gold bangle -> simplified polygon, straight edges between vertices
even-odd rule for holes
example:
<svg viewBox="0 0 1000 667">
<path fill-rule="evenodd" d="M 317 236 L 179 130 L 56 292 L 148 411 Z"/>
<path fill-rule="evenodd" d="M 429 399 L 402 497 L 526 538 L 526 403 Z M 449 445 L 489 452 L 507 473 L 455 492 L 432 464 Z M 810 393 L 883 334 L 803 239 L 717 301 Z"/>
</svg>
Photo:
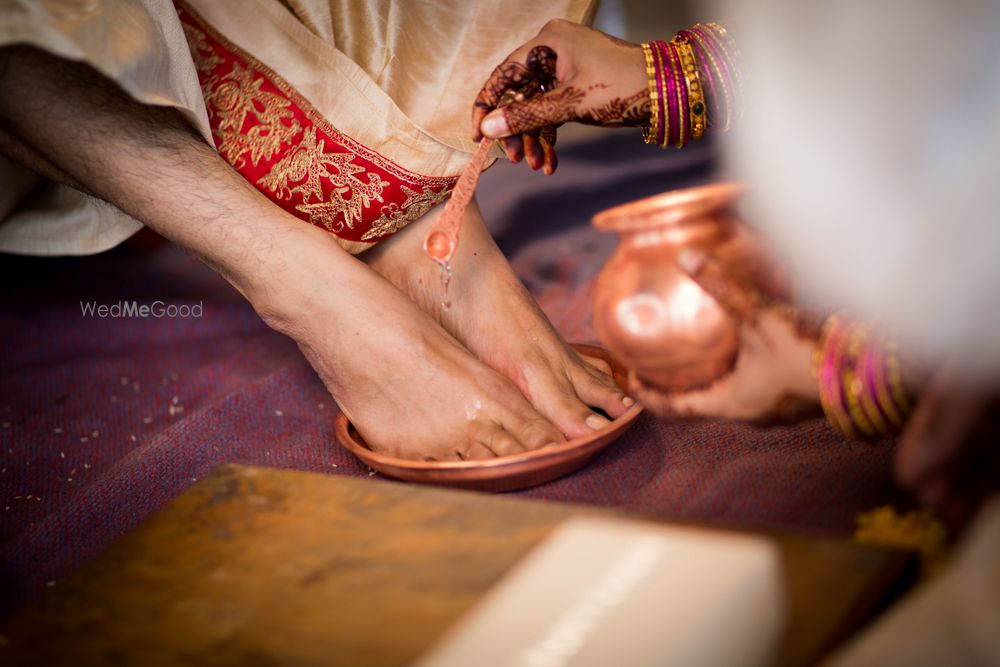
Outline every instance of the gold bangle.
<svg viewBox="0 0 1000 667">
<path fill-rule="evenodd" d="M 656 76 L 656 72 L 654 62 L 653 49 L 649 43 L 642 43 L 642 47 L 645 59 L 649 93 L 651 106 L 651 114 L 649 123 L 642 130 L 645 143 L 650 144 L 656 142 L 656 130 L 659 120 L 658 97 Z"/>
<path fill-rule="evenodd" d="M 705 107 L 704 94 L 700 79 L 697 62 L 692 45 L 683 37 L 678 36 L 673 39 L 680 61 L 687 92 L 688 107 L 687 111 L 691 130 L 690 140 L 699 140 L 704 134 L 706 122 L 705 117 Z"/>
<path fill-rule="evenodd" d="M 873 371 L 876 375 L 874 380 L 875 390 L 875 397 L 886 416 L 895 429 L 900 429 L 905 421 L 905 414 L 900 411 L 891 395 L 887 375 L 885 355 L 885 345 L 880 350 Z"/>
<path fill-rule="evenodd" d="M 740 64 L 742 57 L 734 39 L 722 25 L 714 22 L 703 24 L 709 29 L 708 33 L 718 46 L 722 54 L 726 59 L 733 76 L 735 89 L 734 93 L 737 104 L 742 98 L 743 85 Z M 736 118 L 741 115 L 742 107 L 740 106 L 735 112 L 731 113 L 731 117 Z"/>
<path fill-rule="evenodd" d="M 737 89 L 737 95 L 742 95 L 742 74 L 739 65 L 742 60 L 742 56 L 735 41 L 725 27 L 715 22 L 711 22 L 706 25 L 716 32 L 716 38 L 722 37 L 719 40 L 720 46 L 723 52 L 729 59 Z"/>
<path fill-rule="evenodd" d="M 713 123 L 721 133 L 731 129 L 733 101 L 727 82 L 727 78 L 712 52 L 710 47 L 695 29 L 707 29 L 703 24 L 696 24 L 689 32 L 691 39 L 699 45 L 701 51 L 707 59 L 708 63 L 707 67 L 712 70 L 712 77 L 721 92 L 725 109 L 725 118 L 724 122 Z M 718 111 L 718 100 L 715 105 Z"/>
<path fill-rule="evenodd" d="M 892 433 L 896 430 L 887 419 L 878 405 L 877 396 L 872 393 L 876 391 L 873 380 L 872 386 L 866 386 L 868 378 L 863 374 L 860 378 L 855 377 L 855 381 L 858 385 L 857 393 L 861 406 L 878 435 L 887 435 Z M 855 359 L 855 371 L 858 371 L 857 361 L 862 358 L 868 359 L 867 364 L 873 364 L 874 344 L 865 331 L 859 327 L 857 335 L 860 339 L 851 343 L 857 348 L 857 355 Z M 862 365 L 861 370 L 866 370 L 866 366 Z"/>
<path fill-rule="evenodd" d="M 847 409 L 853 423 L 864 437 L 875 438 L 879 433 L 864 409 L 861 398 L 865 393 L 862 381 L 857 374 L 859 356 L 861 345 L 865 336 L 864 330 L 859 324 L 854 324 L 847 334 L 846 353 L 841 372 L 844 391 L 847 401 Z"/>
<path fill-rule="evenodd" d="M 897 354 L 898 347 L 895 341 L 890 341 L 886 347 L 886 365 L 889 385 L 891 394 L 899 411 L 905 415 L 910 411 L 910 402 L 902 381 L 901 363 Z"/>
<path fill-rule="evenodd" d="M 834 428 L 849 438 L 857 438 L 853 423 L 844 404 L 842 377 L 838 371 L 843 337 L 846 333 L 846 327 L 837 315 L 828 317 L 823 326 L 821 336 L 814 354 L 814 374 L 818 381 L 821 406 L 828 420 Z M 827 376 L 832 371 L 832 376 Z M 831 368 L 827 369 L 828 364 Z"/>
</svg>

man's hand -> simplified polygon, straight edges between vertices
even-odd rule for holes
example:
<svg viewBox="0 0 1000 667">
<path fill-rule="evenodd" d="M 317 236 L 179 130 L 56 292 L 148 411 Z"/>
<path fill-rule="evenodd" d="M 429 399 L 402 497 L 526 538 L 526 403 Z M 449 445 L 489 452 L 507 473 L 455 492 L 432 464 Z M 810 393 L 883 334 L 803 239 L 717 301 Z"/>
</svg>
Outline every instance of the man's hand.
<svg viewBox="0 0 1000 667">
<path fill-rule="evenodd" d="M 477 97 L 473 111 L 473 127 L 476 140 L 486 137 L 501 139 L 508 156 L 515 163 L 526 157 L 530 167 L 550 175 L 558 165 L 554 147 L 556 126 L 572 121 L 607 127 L 642 126 L 651 115 L 644 56 L 641 47 L 578 24 L 562 20 L 553 20 L 546 24 L 537 36 L 516 50 L 494 70 Z"/>
</svg>

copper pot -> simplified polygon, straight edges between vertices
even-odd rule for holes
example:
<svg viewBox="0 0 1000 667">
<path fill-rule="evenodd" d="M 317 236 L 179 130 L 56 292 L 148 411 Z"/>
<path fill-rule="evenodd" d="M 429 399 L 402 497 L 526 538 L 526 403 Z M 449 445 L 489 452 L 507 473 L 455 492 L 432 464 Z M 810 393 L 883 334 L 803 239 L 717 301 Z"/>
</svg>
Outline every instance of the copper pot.
<svg viewBox="0 0 1000 667">
<path fill-rule="evenodd" d="M 593 223 L 598 229 L 617 232 L 621 239 L 618 247 L 597 278 L 594 299 L 594 323 L 598 336 L 609 349 L 645 383 L 667 392 L 683 391 L 711 384 L 734 366 L 739 342 L 738 324 L 725 309 L 675 262 L 681 248 L 698 247 L 714 255 L 733 238 L 738 220 L 732 207 L 745 188 L 738 183 L 723 183 L 670 192 L 609 209 L 595 216 Z"/>
</svg>

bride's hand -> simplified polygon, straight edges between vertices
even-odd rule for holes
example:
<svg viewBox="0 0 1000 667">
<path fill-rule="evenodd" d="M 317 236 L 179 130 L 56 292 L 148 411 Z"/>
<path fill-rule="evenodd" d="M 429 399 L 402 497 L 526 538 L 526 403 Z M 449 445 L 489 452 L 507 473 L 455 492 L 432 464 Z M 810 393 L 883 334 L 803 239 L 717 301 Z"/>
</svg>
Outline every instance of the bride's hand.
<svg viewBox="0 0 1000 667">
<path fill-rule="evenodd" d="M 642 126 L 651 115 L 644 55 L 640 45 L 627 42 L 590 28 L 563 20 L 553 20 L 546 24 L 537 36 L 517 49 L 494 70 L 477 97 L 473 110 L 473 127 L 476 140 L 486 137 L 500 139 L 509 158 L 516 163 L 525 157 L 530 167 L 551 174 L 558 164 L 554 148 L 556 126 L 572 121 L 608 127 Z M 509 105 L 501 106 L 501 102 L 512 101 Z"/>
<path fill-rule="evenodd" d="M 679 266 L 721 304 L 739 325 L 740 339 L 738 354 L 733 368 L 710 386 L 689 391 L 666 393 L 634 376 L 630 378 L 630 393 L 657 415 L 667 418 L 716 417 L 763 422 L 794 420 L 819 411 L 817 382 L 812 377 L 812 356 L 820 329 L 792 306 L 788 282 L 777 265 L 764 251 L 758 239 L 747 229 L 741 229 L 733 240 L 711 254 L 694 250 L 683 250 L 678 259 Z"/>
</svg>

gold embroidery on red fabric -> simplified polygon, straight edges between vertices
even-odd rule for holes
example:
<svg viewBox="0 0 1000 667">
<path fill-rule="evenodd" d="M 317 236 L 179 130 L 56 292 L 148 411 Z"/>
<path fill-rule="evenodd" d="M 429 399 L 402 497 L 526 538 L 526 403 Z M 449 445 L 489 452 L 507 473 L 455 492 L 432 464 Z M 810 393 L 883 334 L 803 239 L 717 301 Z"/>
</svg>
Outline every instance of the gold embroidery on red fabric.
<svg viewBox="0 0 1000 667">
<path fill-rule="evenodd" d="M 223 59 L 218 56 L 209 44 L 205 33 L 187 23 L 181 22 L 182 28 L 184 32 L 197 69 L 200 74 L 214 78 L 211 73 L 214 68 L 222 63 Z M 204 92 L 204 83 L 202 87 Z"/>
<path fill-rule="evenodd" d="M 385 203 L 383 190 L 391 184 L 359 162 L 359 158 L 399 179 L 399 187 L 405 199 L 401 204 L 391 202 L 381 207 L 380 216 L 360 239 L 369 242 L 393 233 L 424 214 L 447 196 L 456 181 L 456 177 L 430 177 L 409 171 L 333 128 L 313 106 L 275 72 L 230 42 L 210 25 L 201 20 L 199 27 L 182 22 L 196 66 L 202 80 L 202 90 L 211 119 L 216 121 L 215 134 L 219 153 L 237 169 L 243 169 L 248 159 L 255 168 L 263 162 L 265 171 L 256 181 L 257 185 L 273 193 L 277 199 L 289 200 L 296 194 L 302 195 L 302 202 L 293 208 L 309 217 L 309 222 L 334 233 L 355 228 L 375 202 Z M 231 53 L 238 53 L 250 66 L 245 66 L 233 59 L 231 71 L 219 76 L 214 70 L 226 61 L 217 54 L 208 41 L 209 36 Z M 312 125 L 303 127 L 292 112 L 293 104 L 301 110 Z M 334 188 L 324 195 L 322 179 L 326 179 Z M 265 81 L 283 94 L 264 90 Z M 185 11 L 197 16 L 185 3 L 177 2 Z M 280 159 L 269 167 L 266 163 L 278 155 Z"/>
<path fill-rule="evenodd" d="M 269 159 L 279 152 L 283 144 L 289 143 L 301 129 L 291 110 L 291 102 L 280 95 L 262 89 L 264 78 L 254 78 L 254 72 L 234 61 L 231 72 L 214 82 L 209 81 L 203 92 L 210 114 L 219 117 L 217 132 L 220 138 L 217 148 L 219 152 L 238 169 L 242 167 L 249 152 L 250 163 L 257 167 L 262 159 Z M 257 123 L 244 132 L 243 127 L 251 116 Z"/>
<path fill-rule="evenodd" d="M 370 230 L 361 237 L 361 241 L 368 241 L 394 233 L 425 214 L 435 206 L 446 198 L 450 191 L 447 187 L 436 192 L 428 186 L 424 187 L 421 192 L 417 192 L 404 185 L 400 187 L 407 198 L 400 206 L 393 202 L 381 208 L 382 214 L 373 224 Z"/>
<path fill-rule="evenodd" d="M 382 202 L 383 189 L 390 184 L 376 174 L 365 170 L 362 166 L 352 163 L 356 156 L 349 152 L 327 152 L 324 139 L 317 136 L 314 126 L 305 129 L 302 139 L 257 183 L 275 193 L 278 198 L 290 199 L 293 194 L 301 193 L 303 202 L 295 208 L 308 215 L 312 223 L 321 225 L 330 231 L 340 231 L 344 225 L 352 229 L 363 217 L 363 208 L 370 208 L 372 200 Z M 335 189 L 328 195 L 328 201 L 323 202 L 322 178 L 328 179 Z M 367 174 L 368 182 L 364 182 L 357 174 Z M 343 221 L 336 221 L 337 215 L 343 215 Z M 351 193 L 349 199 L 344 198 L 345 193 Z M 319 203 L 310 203 L 311 198 Z"/>
</svg>

